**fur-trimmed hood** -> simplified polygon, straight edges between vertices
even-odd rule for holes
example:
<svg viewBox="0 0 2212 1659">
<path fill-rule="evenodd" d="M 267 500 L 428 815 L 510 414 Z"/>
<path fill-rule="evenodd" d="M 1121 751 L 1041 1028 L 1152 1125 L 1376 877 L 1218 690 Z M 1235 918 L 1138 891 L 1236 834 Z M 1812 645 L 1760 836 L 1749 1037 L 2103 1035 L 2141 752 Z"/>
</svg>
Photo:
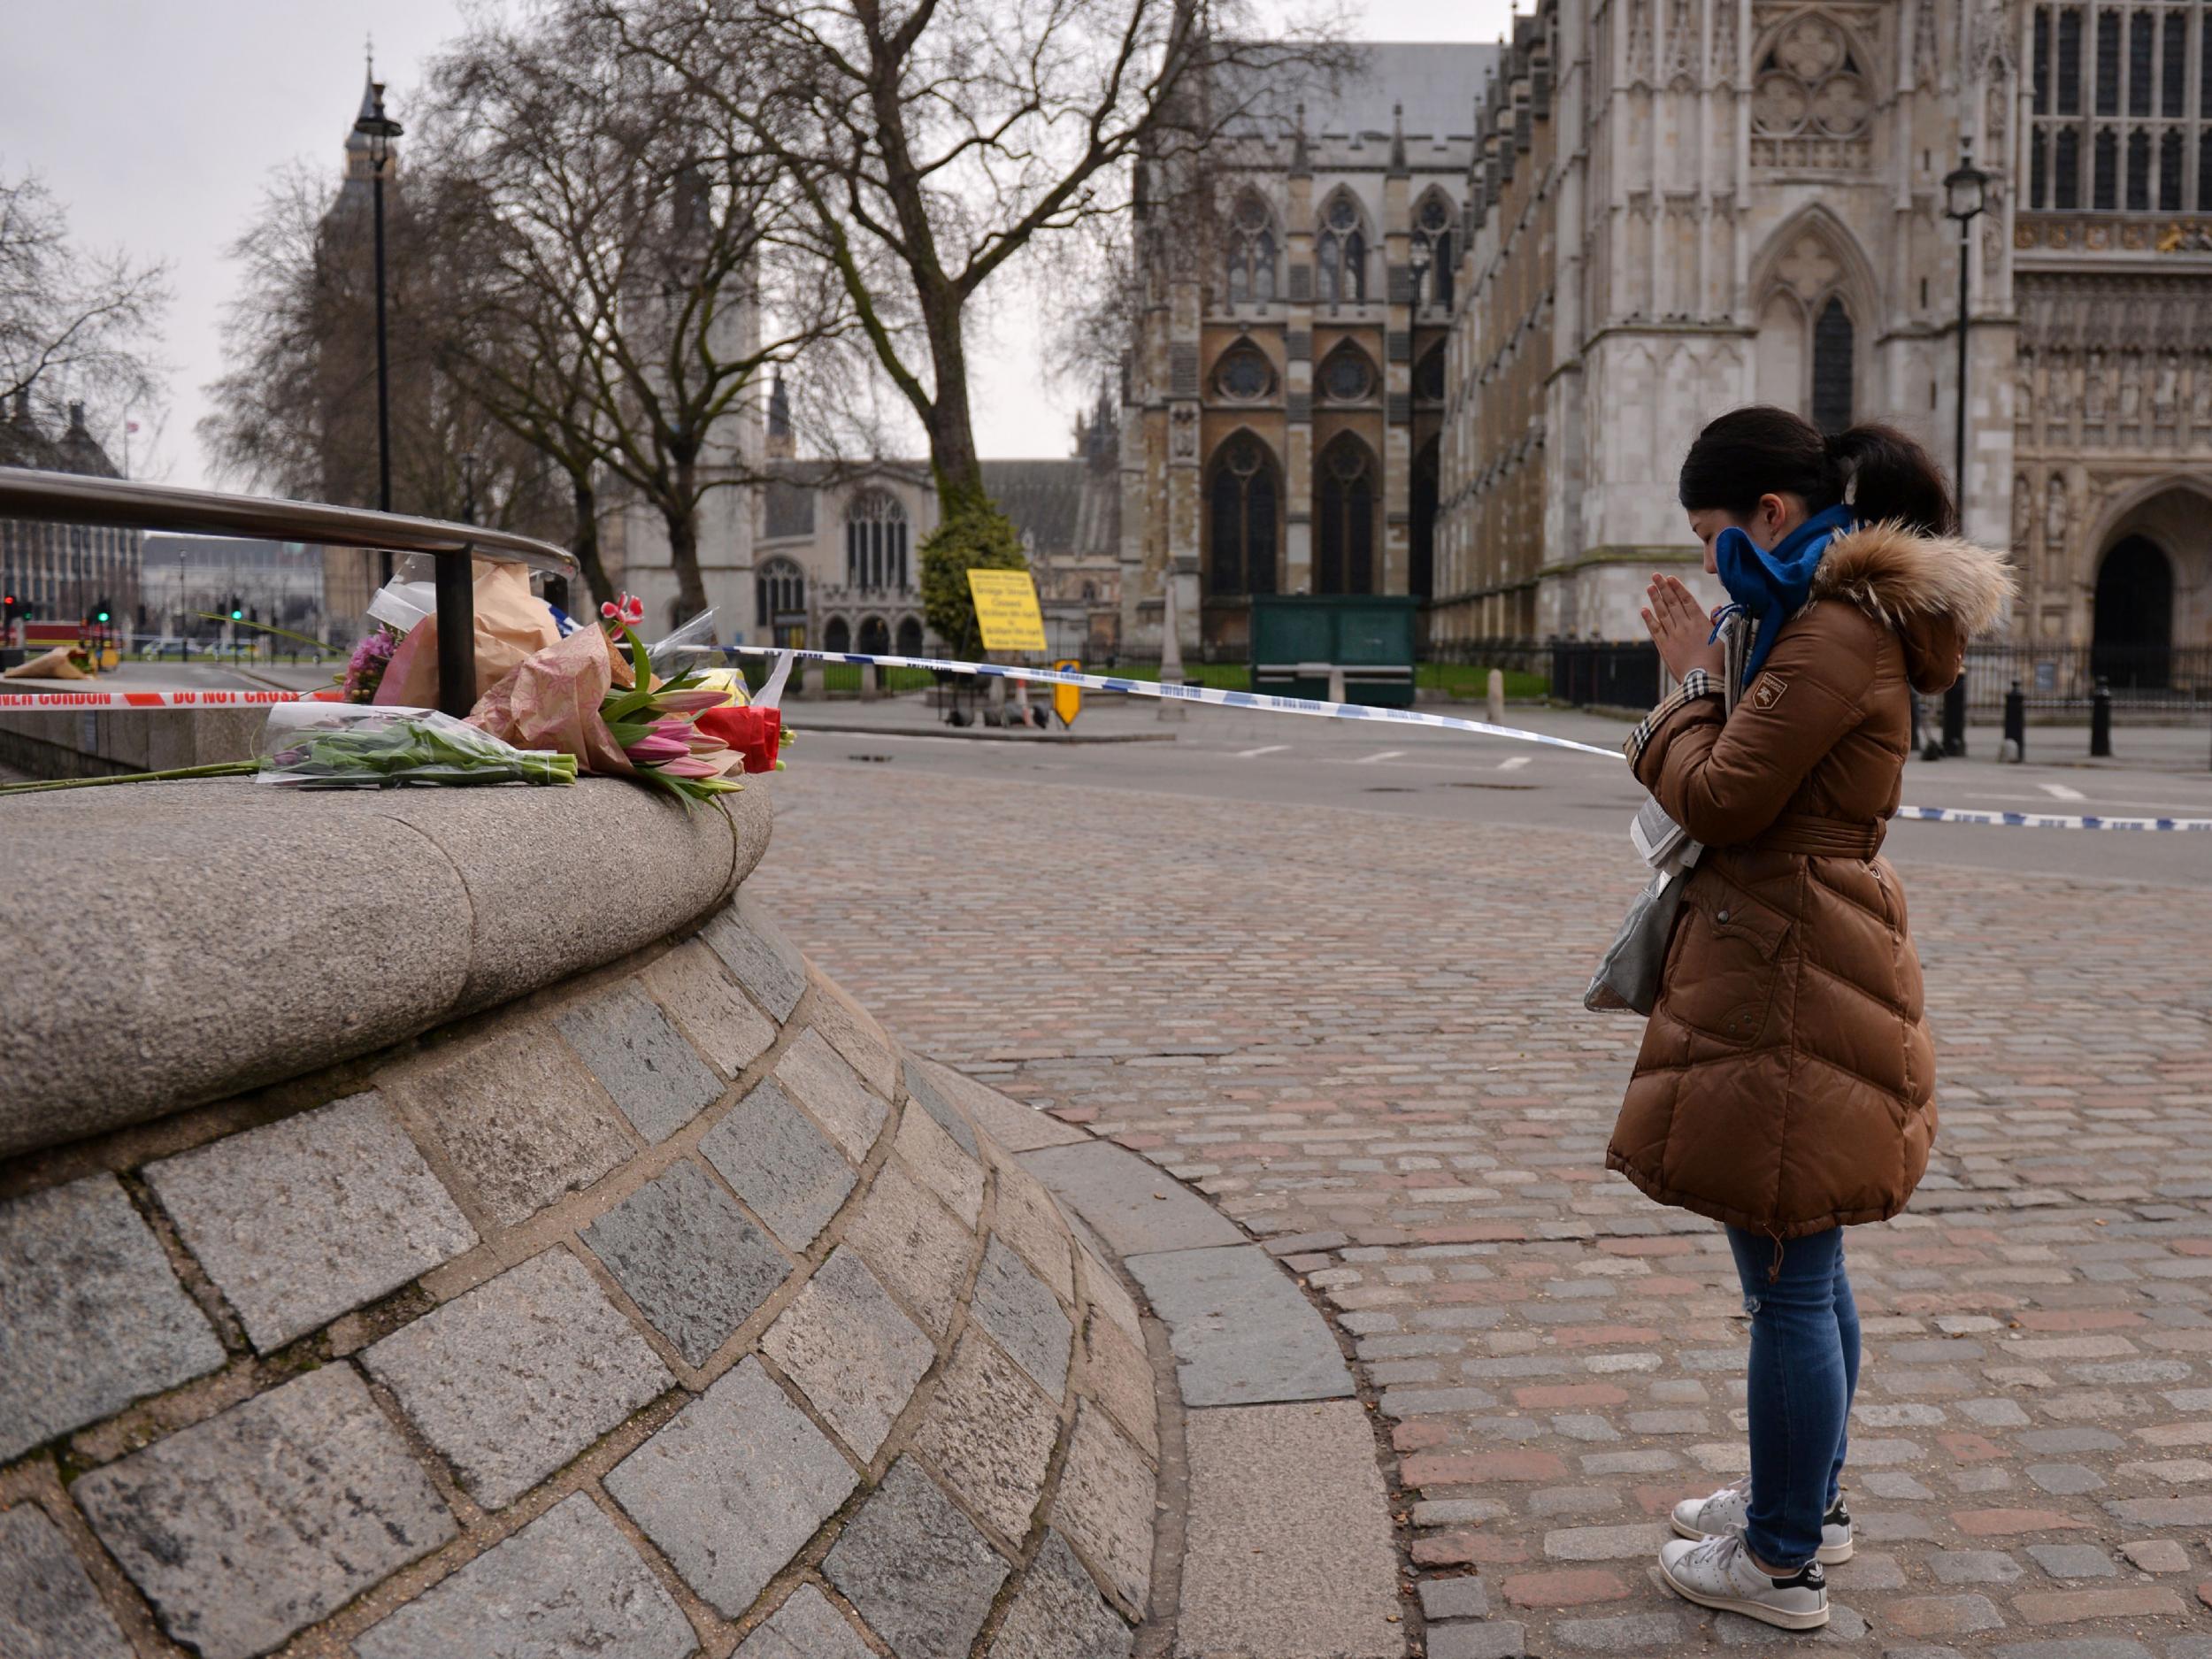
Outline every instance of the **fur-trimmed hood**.
<svg viewBox="0 0 2212 1659">
<path fill-rule="evenodd" d="M 1857 526 L 1833 538 L 1813 576 L 1809 602 L 1834 597 L 1851 603 L 1894 629 L 1904 644 L 1914 688 L 1929 695 L 1946 689 L 1958 677 L 1967 641 L 1993 625 L 2016 592 L 2017 582 L 2005 555 L 1955 537 L 1925 535 L 1895 521 Z"/>
</svg>

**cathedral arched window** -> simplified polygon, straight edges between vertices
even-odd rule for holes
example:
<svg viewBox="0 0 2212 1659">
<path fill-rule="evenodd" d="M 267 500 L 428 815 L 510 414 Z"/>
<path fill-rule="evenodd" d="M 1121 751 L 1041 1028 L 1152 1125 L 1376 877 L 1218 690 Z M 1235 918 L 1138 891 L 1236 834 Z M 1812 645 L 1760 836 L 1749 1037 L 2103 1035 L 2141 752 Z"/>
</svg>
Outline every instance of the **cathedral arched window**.
<svg viewBox="0 0 2212 1659">
<path fill-rule="evenodd" d="M 1409 592 L 1425 600 L 1433 595 L 1436 534 L 1440 480 L 1440 439 L 1432 437 L 1416 453 L 1410 481 Z"/>
<path fill-rule="evenodd" d="M 1425 196 L 1416 212 L 1413 231 L 1414 244 L 1426 252 L 1425 270 L 1415 279 L 1415 304 L 1434 304 L 1448 309 L 1453 304 L 1454 262 L 1456 251 L 1453 210 L 1441 191 L 1432 190 Z"/>
<path fill-rule="evenodd" d="M 1209 495 L 1208 591 L 1219 596 L 1276 591 L 1277 543 L 1280 492 L 1279 478 L 1265 444 L 1248 432 L 1233 435 L 1217 454 Z"/>
<path fill-rule="evenodd" d="M 869 591 L 905 590 L 909 585 L 908 523 L 903 507 L 887 490 L 869 489 L 854 495 L 846 513 L 846 586 Z"/>
<path fill-rule="evenodd" d="M 2200 4 L 2076 2 L 2031 7 L 2027 188 L 2021 207 L 2035 211 L 2212 211 L 2212 25 Z"/>
<path fill-rule="evenodd" d="M 1248 189 L 1240 195 L 1233 210 L 1226 238 L 1226 291 L 1230 304 L 1271 304 L 1276 298 L 1279 244 L 1271 211 L 1256 191 Z"/>
<path fill-rule="evenodd" d="M 779 618 L 802 619 L 805 603 L 803 574 L 798 565 L 789 559 L 777 558 L 765 561 L 757 572 L 757 626 L 764 628 L 779 626 Z"/>
<path fill-rule="evenodd" d="M 1413 374 L 1413 391 L 1417 398 L 1426 402 L 1440 403 L 1445 399 L 1447 388 L 1446 365 L 1447 348 L 1440 341 L 1424 355 L 1417 363 Z"/>
<path fill-rule="evenodd" d="M 1272 364 L 1264 352 L 1248 340 L 1240 340 L 1222 356 L 1215 369 L 1214 384 L 1217 396 L 1228 402 L 1250 403 L 1264 400 L 1276 389 L 1276 376 Z"/>
<path fill-rule="evenodd" d="M 1318 298 L 1329 304 L 1364 303 L 1367 293 L 1367 243 L 1357 204 L 1348 193 L 1340 190 L 1325 204 L 1316 244 Z"/>
<path fill-rule="evenodd" d="M 1832 295 L 1815 315 L 1812 331 L 1810 419 L 1824 433 L 1839 434 L 1852 425 L 1855 398 L 1855 326 L 1840 296 Z"/>
<path fill-rule="evenodd" d="M 1376 472 L 1373 453 L 1354 434 L 1344 432 L 1325 447 L 1317 468 L 1316 554 L 1314 592 L 1319 595 L 1363 595 L 1374 592 Z"/>
<path fill-rule="evenodd" d="M 1378 381 L 1373 365 L 1364 352 L 1347 340 L 1330 351 L 1323 360 L 1314 380 L 1317 400 L 1325 403 L 1358 403 L 1371 399 Z"/>
</svg>

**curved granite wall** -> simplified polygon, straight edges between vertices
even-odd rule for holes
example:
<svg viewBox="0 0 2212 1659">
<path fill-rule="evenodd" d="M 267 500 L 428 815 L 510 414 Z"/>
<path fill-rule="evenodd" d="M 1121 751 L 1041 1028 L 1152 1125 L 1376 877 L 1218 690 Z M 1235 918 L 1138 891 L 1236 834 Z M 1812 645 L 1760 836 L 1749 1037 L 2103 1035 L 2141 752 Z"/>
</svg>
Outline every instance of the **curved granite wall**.
<svg viewBox="0 0 2212 1659">
<path fill-rule="evenodd" d="M 991 1134 L 995 1117 L 1024 1110 L 897 1047 L 740 895 L 693 932 L 368 1056 L 175 1114 L 134 1106 L 139 1123 L 0 1164 L 0 1653 L 88 1659 L 187 1650 L 214 1659 L 271 1653 L 673 1659 L 695 1652 L 753 1659 L 1123 1659 L 1148 1594 L 1158 1446 L 1154 1387 L 1136 1309 L 1113 1272 Z"/>
</svg>

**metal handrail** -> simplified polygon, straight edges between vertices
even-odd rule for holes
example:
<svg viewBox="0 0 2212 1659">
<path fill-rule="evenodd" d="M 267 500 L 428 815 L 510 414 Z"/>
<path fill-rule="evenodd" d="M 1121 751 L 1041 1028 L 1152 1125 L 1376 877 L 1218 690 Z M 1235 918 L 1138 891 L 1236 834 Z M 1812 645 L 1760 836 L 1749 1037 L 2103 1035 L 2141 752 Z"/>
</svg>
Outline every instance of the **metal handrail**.
<svg viewBox="0 0 2212 1659">
<path fill-rule="evenodd" d="M 479 557 L 569 577 L 579 568 L 574 556 L 553 544 L 495 528 L 314 503 L 239 495 L 141 482 L 0 466 L 0 518 L 304 542 L 317 545 L 426 554 L 435 558 L 441 708 L 465 715 L 475 696 L 472 562 Z"/>
<path fill-rule="evenodd" d="M 0 517 L 181 533 L 298 541 L 330 546 L 441 555 L 472 552 L 474 556 L 565 575 L 577 571 L 575 557 L 554 544 L 495 528 L 324 503 L 232 495 L 149 483 L 0 466 Z"/>
</svg>

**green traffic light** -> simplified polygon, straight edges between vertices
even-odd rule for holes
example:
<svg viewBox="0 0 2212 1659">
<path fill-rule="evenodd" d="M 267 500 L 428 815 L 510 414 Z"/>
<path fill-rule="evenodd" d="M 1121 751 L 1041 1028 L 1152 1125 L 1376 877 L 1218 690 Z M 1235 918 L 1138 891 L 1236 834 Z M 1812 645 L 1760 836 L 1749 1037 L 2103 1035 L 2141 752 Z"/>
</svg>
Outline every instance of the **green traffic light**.
<svg viewBox="0 0 2212 1659">
<path fill-rule="evenodd" d="M 231 619 L 234 621 L 243 619 L 243 611 L 240 609 L 234 609 L 230 614 Z"/>
</svg>

